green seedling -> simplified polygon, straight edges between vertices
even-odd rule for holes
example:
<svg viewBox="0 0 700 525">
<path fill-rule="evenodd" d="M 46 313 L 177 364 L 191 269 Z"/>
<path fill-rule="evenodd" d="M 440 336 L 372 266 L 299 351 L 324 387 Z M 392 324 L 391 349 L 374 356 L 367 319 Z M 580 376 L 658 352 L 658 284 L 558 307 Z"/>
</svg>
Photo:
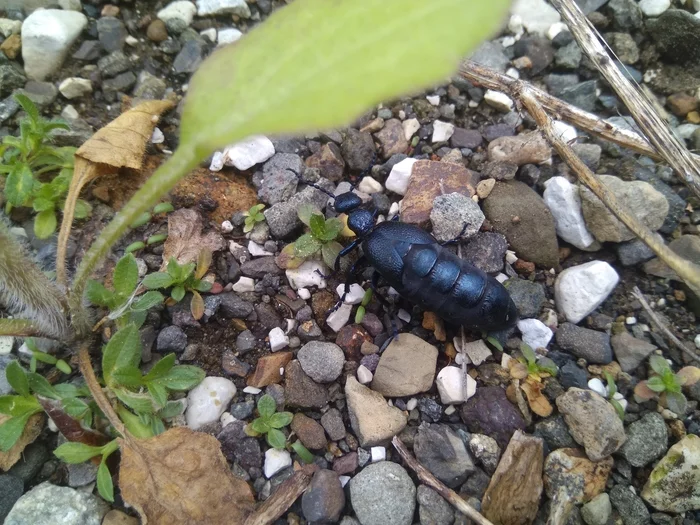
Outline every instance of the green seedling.
<svg viewBox="0 0 700 525">
<path fill-rule="evenodd" d="M 50 354 L 40 351 L 37 346 L 33 338 L 26 338 L 25 343 L 32 354 L 30 361 L 30 372 L 36 372 L 38 362 L 40 362 L 54 366 L 60 371 L 65 374 L 72 374 L 72 369 L 68 363 L 63 359 L 59 359 Z"/>
<path fill-rule="evenodd" d="M 371 300 L 373 293 L 372 288 L 366 290 L 362 300 L 357 310 L 355 317 L 355 323 L 360 325 L 365 315 L 366 311 L 366 307 Z"/>
<path fill-rule="evenodd" d="M 98 468 L 96 482 L 99 494 L 106 500 L 110 502 L 114 502 L 114 489 L 111 475 L 107 466 L 106 461 L 111 454 L 118 450 L 118 441 L 115 439 L 102 446 L 91 446 L 77 442 L 68 442 L 61 445 L 54 451 L 55 455 L 64 462 L 70 464 L 78 464 L 83 463 L 97 456 L 101 456 L 100 464 Z"/>
<path fill-rule="evenodd" d="M 683 380 L 674 373 L 666 359 L 658 355 L 652 355 L 649 360 L 649 364 L 655 374 L 645 381 L 648 388 L 658 394 L 663 394 L 666 405 L 671 411 L 681 416 L 685 414 L 688 404 L 685 396 L 682 391 Z"/>
<path fill-rule="evenodd" d="M 276 412 L 277 407 L 275 399 L 267 393 L 258 400 L 257 407 L 259 416 L 246 426 L 246 432 L 250 435 L 255 436 L 266 435 L 267 442 L 272 447 L 278 449 L 285 449 L 287 439 L 281 429 L 289 425 L 293 418 L 293 414 L 289 412 Z"/>
<path fill-rule="evenodd" d="M 286 260 L 285 264 L 291 268 L 297 267 L 307 260 L 321 257 L 325 264 L 333 268 L 337 257 L 343 247 L 337 240 L 343 228 L 343 223 L 337 218 L 325 219 L 322 213 L 309 205 L 302 205 L 297 212 L 301 221 L 308 227 L 309 231 L 284 248 L 281 255 Z M 343 269 L 346 264 L 342 264 Z"/>
<path fill-rule="evenodd" d="M 538 360 L 534 351 L 529 345 L 523 343 L 519 346 L 523 356 L 517 358 L 519 362 L 526 366 L 527 370 L 528 376 L 538 381 L 544 376 L 556 376 L 558 372 L 558 369 L 555 363 L 551 359 L 544 357 Z"/>
<path fill-rule="evenodd" d="M 263 204 L 258 204 L 251 207 L 248 211 L 243 213 L 245 217 L 244 229 L 242 230 L 246 233 L 252 231 L 256 224 L 264 221 L 265 217 L 262 211 L 266 205 Z"/>
<path fill-rule="evenodd" d="M 624 421 L 625 412 L 624 408 L 618 400 L 614 398 L 615 394 L 618 392 L 616 384 L 613 377 L 609 372 L 605 371 L 604 374 L 606 379 L 607 385 L 608 394 L 607 398 L 609 403 L 614 407 L 620 419 Z"/>
<path fill-rule="evenodd" d="M 108 289 L 98 281 L 92 280 L 88 282 L 87 291 L 87 296 L 92 304 L 109 309 L 108 319 L 115 321 L 120 329 L 131 322 L 140 328 L 145 321 L 148 310 L 164 302 L 164 297 L 160 292 L 151 290 L 140 296 L 136 294 L 138 287 L 139 276 L 136 260 L 132 254 L 128 253 L 119 260 L 115 266 L 112 278 L 112 290 Z"/>
<path fill-rule="evenodd" d="M 193 293 L 190 305 L 191 312 L 195 319 L 199 320 L 204 314 L 204 302 L 199 292 L 208 292 L 212 287 L 212 283 L 202 280 L 209 268 L 212 258 L 211 252 L 203 249 L 199 255 L 197 263 L 190 263 L 183 265 L 178 264 L 175 258 L 171 257 L 168 263 L 166 272 L 159 272 L 147 275 L 143 281 L 143 286 L 150 290 L 159 289 L 170 289 L 170 297 L 166 304 L 175 304 L 182 300 L 187 292 Z"/>
</svg>

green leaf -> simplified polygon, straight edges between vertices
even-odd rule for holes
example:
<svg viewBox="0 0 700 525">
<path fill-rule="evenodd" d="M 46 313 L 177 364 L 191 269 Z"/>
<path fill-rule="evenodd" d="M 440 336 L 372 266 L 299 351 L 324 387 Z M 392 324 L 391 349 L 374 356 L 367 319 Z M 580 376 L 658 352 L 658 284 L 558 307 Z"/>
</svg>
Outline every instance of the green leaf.
<svg viewBox="0 0 700 525">
<path fill-rule="evenodd" d="M 111 384 L 111 374 L 116 369 L 123 368 L 129 365 L 138 366 L 141 356 L 141 343 L 138 331 L 134 325 L 129 325 L 120 330 L 112 337 L 103 350 L 102 367 L 104 378 L 107 384 Z"/>
<path fill-rule="evenodd" d="M 198 385 L 205 377 L 205 373 L 201 368 L 191 365 L 178 365 L 169 370 L 165 375 L 155 380 L 158 383 L 170 390 L 175 391 L 186 391 L 191 389 Z"/>
<path fill-rule="evenodd" d="M 619 418 L 624 421 L 625 413 L 624 409 L 620 403 L 615 399 L 610 399 L 609 401 L 611 404 L 615 409 L 617 413 Z"/>
<path fill-rule="evenodd" d="M 152 396 L 148 393 L 136 393 L 120 388 L 114 388 L 113 391 L 119 400 L 127 406 L 139 413 L 150 414 L 155 413 L 159 407 L 155 407 Z"/>
<path fill-rule="evenodd" d="M 165 406 L 165 407 L 158 411 L 158 416 L 162 418 L 169 419 L 181 415 L 185 410 L 185 405 L 182 400 L 177 400 L 173 401 L 168 401 Z"/>
<path fill-rule="evenodd" d="M 64 462 L 70 464 L 79 464 L 89 460 L 94 457 L 102 454 L 102 447 L 92 446 L 77 442 L 67 442 L 57 447 L 54 453 L 57 457 Z"/>
<path fill-rule="evenodd" d="M 137 438 L 145 439 L 153 437 L 154 433 L 149 425 L 143 423 L 140 418 L 122 406 L 118 406 L 117 411 L 120 418 L 130 432 Z"/>
<path fill-rule="evenodd" d="M 42 352 L 38 350 L 32 350 L 33 357 L 39 361 L 45 363 L 52 365 L 57 364 L 57 358 L 49 354 Z"/>
<path fill-rule="evenodd" d="M 132 243 L 126 248 L 125 249 L 125 253 L 132 253 L 139 250 L 143 249 L 147 245 L 142 241 L 137 241 Z"/>
<path fill-rule="evenodd" d="M 670 410 L 676 414 L 682 419 L 686 413 L 688 404 L 686 397 L 682 393 L 678 392 L 666 392 L 666 404 L 669 410 Z"/>
<path fill-rule="evenodd" d="M 177 302 L 179 302 L 184 298 L 185 294 L 185 290 L 184 286 L 180 285 L 178 285 L 173 288 L 171 292 L 171 297 Z"/>
<path fill-rule="evenodd" d="M 524 343 L 520 344 L 520 349 L 528 364 L 532 364 L 536 363 L 536 355 L 532 348 L 528 345 Z"/>
<path fill-rule="evenodd" d="M 360 324 L 364 318 L 366 311 L 365 306 L 360 305 L 357 309 L 354 321 L 355 321 L 355 324 Z"/>
<path fill-rule="evenodd" d="M 163 377 L 168 372 L 172 369 L 175 364 L 176 358 L 175 354 L 173 353 L 167 355 L 158 361 L 143 378 L 146 382 Z"/>
<path fill-rule="evenodd" d="M 159 289 L 166 288 L 170 287 L 173 283 L 173 277 L 167 273 L 162 272 L 159 272 L 147 275 L 146 275 L 142 282 L 143 286 L 149 289 Z"/>
<path fill-rule="evenodd" d="M 314 463 L 314 457 L 312 453 L 300 442 L 302 441 L 297 440 L 290 446 L 297 454 L 301 458 L 304 463 L 309 464 Z"/>
<path fill-rule="evenodd" d="M 112 478 L 106 463 L 106 459 L 104 456 L 98 468 L 97 475 L 97 486 L 98 492 L 102 498 L 109 502 L 114 502 L 114 490 Z"/>
<path fill-rule="evenodd" d="M 277 405 L 275 400 L 270 394 L 265 394 L 258 400 L 257 407 L 260 417 L 267 420 L 276 412 Z"/>
<path fill-rule="evenodd" d="M 174 282 L 180 282 L 183 276 L 183 268 L 179 265 L 174 257 L 170 257 L 166 268 L 169 275 L 173 278 Z"/>
<path fill-rule="evenodd" d="M 154 381 L 147 383 L 148 392 L 152 397 L 157 406 L 158 410 L 166 406 L 168 395 L 167 389 L 160 382 Z"/>
<path fill-rule="evenodd" d="M 279 429 L 271 428 L 267 433 L 267 441 L 270 446 L 276 449 L 284 449 L 286 445 L 286 438 L 284 434 Z"/>
<path fill-rule="evenodd" d="M 133 222 L 132 222 L 130 226 L 133 230 L 134 229 L 138 228 L 148 223 L 152 219 L 152 215 L 148 212 L 144 212 Z"/>
<path fill-rule="evenodd" d="M 85 397 L 90 395 L 89 390 L 85 387 L 79 388 L 72 384 L 68 383 L 60 383 L 54 386 L 54 390 L 58 393 L 61 398 L 78 397 Z"/>
<path fill-rule="evenodd" d="M 47 239 L 56 231 L 57 223 L 56 215 L 54 209 L 48 209 L 37 214 L 34 220 L 34 232 L 37 238 L 42 239 Z"/>
<path fill-rule="evenodd" d="M 65 374 L 71 374 L 73 370 L 72 369 L 68 363 L 62 359 L 58 359 L 56 363 L 56 368 Z"/>
<path fill-rule="evenodd" d="M 669 370 L 662 376 L 662 380 L 665 386 L 666 392 L 670 392 L 681 393 L 682 387 L 680 381 L 673 372 Z"/>
<path fill-rule="evenodd" d="M 496 349 L 501 352 L 503 352 L 503 348 L 499 340 L 492 336 L 490 336 L 486 338 L 487 342 Z"/>
<path fill-rule="evenodd" d="M 17 361 L 13 360 L 6 368 L 5 372 L 7 381 L 15 392 L 22 396 L 29 396 L 30 392 L 28 380 L 26 373 Z"/>
<path fill-rule="evenodd" d="M 310 222 L 309 226 L 312 234 L 319 239 L 325 240 L 324 236 L 326 232 L 325 223 L 326 225 L 324 216 L 320 214 L 315 213 L 310 216 Z"/>
<path fill-rule="evenodd" d="M 652 369 L 658 374 L 662 376 L 666 371 L 670 369 L 670 367 L 666 359 L 661 356 L 657 355 L 652 355 L 649 359 L 649 363 Z"/>
<path fill-rule="evenodd" d="M 335 241 L 331 241 L 323 244 L 321 250 L 323 259 L 326 264 L 329 268 L 334 269 L 335 267 L 335 262 L 340 252 L 343 248 L 341 244 Z M 342 269 L 342 263 L 341 266 Z"/>
<path fill-rule="evenodd" d="M 552 359 L 546 357 L 542 357 L 537 363 L 537 367 L 539 370 L 547 373 L 554 377 L 558 374 L 558 368 L 556 364 Z"/>
<path fill-rule="evenodd" d="M 666 390 L 666 386 L 663 381 L 661 377 L 657 376 L 653 376 L 647 380 L 647 385 L 652 391 L 657 392 L 662 392 Z"/>
<path fill-rule="evenodd" d="M 32 100 L 24 94 L 20 93 L 17 93 L 13 95 L 15 99 L 26 113 L 30 120 L 36 123 L 40 120 L 39 112 L 36 106 Z"/>
<path fill-rule="evenodd" d="M 124 367 L 113 370 L 112 377 L 113 384 L 130 388 L 137 388 L 143 384 L 141 371 L 135 366 L 129 365 Z"/>
<path fill-rule="evenodd" d="M 14 206 L 23 206 L 30 197 L 33 191 L 34 181 L 33 175 L 30 168 L 25 164 L 19 162 L 9 174 L 5 182 L 5 195 L 8 202 Z"/>
<path fill-rule="evenodd" d="M 33 396 L 21 396 L 8 395 L 4 396 L 0 396 L 0 413 L 15 417 L 23 415 L 27 413 L 33 413 L 41 410 L 41 407 L 37 399 Z"/>
<path fill-rule="evenodd" d="M 41 375 L 36 373 L 29 373 L 27 376 L 29 386 L 33 393 L 52 399 L 60 399 L 59 395 L 54 388 L 48 381 L 48 380 Z"/>
<path fill-rule="evenodd" d="M 323 234 L 319 236 L 322 241 L 331 241 L 336 239 L 343 228 L 343 224 L 339 219 L 335 218 L 330 218 L 325 221 L 324 231 Z"/>
<path fill-rule="evenodd" d="M 290 424 L 293 418 L 293 414 L 289 412 L 279 412 L 274 414 L 269 418 L 268 423 L 272 428 L 280 429 Z"/>
<path fill-rule="evenodd" d="M 157 204 L 153 209 L 153 214 L 157 214 L 168 213 L 174 211 L 174 209 L 173 205 L 169 202 L 164 202 Z"/>
<path fill-rule="evenodd" d="M 83 219 L 88 217 L 92 212 L 92 207 L 86 200 L 78 199 L 75 206 L 74 211 L 74 219 Z"/>
<path fill-rule="evenodd" d="M 94 280 L 90 280 L 87 284 L 86 294 L 89 301 L 93 304 L 98 306 L 109 307 L 114 303 L 114 293 L 103 286 L 103 284 Z"/>
<path fill-rule="evenodd" d="M 608 389 L 608 395 L 611 400 L 613 397 L 617 392 L 617 387 L 613 377 L 608 371 L 604 371 L 605 376 Z"/>
<path fill-rule="evenodd" d="M 294 242 L 294 253 L 295 257 L 306 258 L 316 253 L 321 249 L 322 245 L 312 234 L 304 234 Z"/>
<path fill-rule="evenodd" d="M 308 227 L 310 226 L 311 218 L 313 214 L 321 214 L 321 211 L 316 208 L 310 204 L 303 204 L 297 209 L 297 214 L 302 223 Z"/>
<path fill-rule="evenodd" d="M 0 426 L 0 451 L 7 452 L 17 441 L 20 438 L 28 420 L 36 412 L 28 412 L 22 415 L 16 417 L 12 417 Z"/>
<path fill-rule="evenodd" d="M 194 289 L 197 291 L 202 292 L 208 292 L 212 289 L 213 285 L 214 284 L 210 282 L 205 280 L 197 280 L 194 285 Z"/>
<path fill-rule="evenodd" d="M 131 305 L 132 310 L 139 311 L 146 311 L 155 306 L 161 304 L 164 300 L 164 296 L 160 292 L 151 290 L 147 292 L 137 300 Z"/>
<path fill-rule="evenodd" d="M 32 204 L 34 211 L 39 212 L 50 210 L 53 211 L 55 208 L 54 202 L 48 199 L 39 197 L 34 197 Z"/>
<path fill-rule="evenodd" d="M 88 404 L 82 400 L 78 398 L 65 398 L 62 402 L 63 407 L 66 413 L 72 417 L 76 418 L 81 419 L 91 410 Z"/>
<path fill-rule="evenodd" d="M 251 424 L 251 429 L 260 434 L 264 434 L 271 430 L 270 425 L 262 418 L 256 418 Z"/>
<path fill-rule="evenodd" d="M 125 299 L 129 297 L 136 289 L 138 282 L 138 268 L 135 257 L 130 253 L 121 258 L 117 263 L 114 270 L 113 279 L 113 286 L 115 292 Z"/>
<path fill-rule="evenodd" d="M 189 145 L 203 154 L 254 133 L 281 134 L 305 130 L 328 129 L 345 125 L 373 105 L 432 86 L 450 76 L 470 51 L 497 30 L 511 3 L 507 0 L 494 0 L 490 2 L 458 0 L 384 0 L 376 2 L 312 0 L 298 0 L 274 12 L 267 21 L 246 34 L 236 45 L 223 48 L 210 56 L 199 68 L 190 81 L 181 124 L 181 146 Z M 212 83 L 210 79 L 220 77 L 223 71 L 230 82 Z M 410 27 L 410 41 L 406 40 L 406 29 Z"/>
</svg>

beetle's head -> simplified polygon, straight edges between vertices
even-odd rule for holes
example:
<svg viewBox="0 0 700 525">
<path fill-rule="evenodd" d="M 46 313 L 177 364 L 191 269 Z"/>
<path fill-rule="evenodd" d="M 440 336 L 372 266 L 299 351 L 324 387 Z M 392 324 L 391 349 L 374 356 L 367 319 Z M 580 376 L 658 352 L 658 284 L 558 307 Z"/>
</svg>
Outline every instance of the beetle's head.
<svg viewBox="0 0 700 525">
<path fill-rule="evenodd" d="M 370 232 L 374 226 L 375 217 L 373 213 L 364 209 L 357 209 L 348 214 L 348 226 L 358 237 L 362 237 Z"/>
<path fill-rule="evenodd" d="M 333 208 L 339 213 L 344 213 L 348 214 L 359 208 L 362 204 L 362 199 L 358 195 L 351 191 L 334 196 L 334 201 Z"/>
</svg>

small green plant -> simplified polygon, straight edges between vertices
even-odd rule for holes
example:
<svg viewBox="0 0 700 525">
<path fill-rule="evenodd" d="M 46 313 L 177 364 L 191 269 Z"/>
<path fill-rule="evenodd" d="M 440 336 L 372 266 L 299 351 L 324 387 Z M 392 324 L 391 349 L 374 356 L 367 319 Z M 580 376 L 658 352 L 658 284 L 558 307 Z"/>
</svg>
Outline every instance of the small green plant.
<svg viewBox="0 0 700 525">
<path fill-rule="evenodd" d="M 278 449 L 285 449 L 287 439 L 281 429 L 289 425 L 293 418 L 293 414 L 289 412 L 276 412 L 277 407 L 275 399 L 267 393 L 258 400 L 257 406 L 258 412 L 258 417 L 251 422 L 245 429 L 249 434 L 254 436 L 265 435 L 268 443 L 271 447 Z"/>
<path fill-rule="evenodd" d="M 164 301 L 164 297 L 160 292 L 151 290 L 139 297 L 136 295 L 139 279 L 137 262 L 132 254 L 128 253 L 119 260 L 115 266 L 112 278 L 112 291 L 98 281 L 90 280 L 87 286 L 87 296 L 92 304 L 107 308 L 109 312 L 107 318 L 116 322 L 118 329 L 132 323 L 138 327 L 142 326 L 145 321 L 148 310 Z"/>
<path fill-rule="evenodd" d="M 666 406 L 673 412 L 680 416 L 684 415 L 687 408 L 687 400 L 682 391 L 683 380 L 674 373 L 666 359 L 658 355 L 652 355 L 649 360 L 649 364 L 655 374 L 645 381 L 647 387 L 658 394 L 662 394 L 665 399 Z"/>
<path fill-rule="evenodd" d="M 373 292 L 371 288 L 366 290 L 362 300 L 357 310 L 355 317 L 355 323 L 360 324 L 364 318 L 366 311 L 366 307 L 372 299 Z"/>
<path fill-rule="evenodd" d="M 192 297 L 190 308 L 191 312 L 195 319 L 200 320 L 205 310 L 203 300 L 199 292 L 207 292 L 211 290 L 213 284 L 203 279 L 209 268 L 212 258 L 211 251 L 201 250 L 197 262 L 180 265 L 175 258 L 171 257 L 168 263 L 166 272 L 157 272 L 146 276 L 143 281 L 143 286 L 150 290 L 170 288 L 170 297 L 165 304 L 175 304 L 182 300 L 187 292 L 192 292 Z"/>
<path fill-rule="evenodd" d="M 337 218 L 325 219 L 322 213 L 309 205 L 299 207 L 298 214 L 300 220 L 309 228 L 309 232 L 305 233 L 294 242 L 284 248 L 281 255 L 285 259 L 285 263 L 289 268 L 297 267 L 305 261 L 320 256 L 327 266 L 334 268 L 335 261 L 343 246 L 336 241 L 344 227 L 342 222 Z"/>
<path fill-rule="evenodd" d="M 558 372 L 558 369 L 555 363 L 549 358 L 545 357 L 538 359 L 533 349 L 525 343 L 521 343 L 520 348 L 523 355 L 517 359 L 520 363 L 526 366 L 527 370 L 528 376 L 539 380 L 543 375 L 556 376 Z"/>
<path fill-rule="evenodd" d="M 0 146 L 0 156 L 3 162 L 0 166 L 0 174 L 5 176 L 4 194 L 6 201 L 6 212 L 9 213 L 13 207 L 32 207 L 36 214 L 34 225 L 34 232 L 37 237 L 43 239 L 50 237 L 56 231 L 57 223 L 56 213 L 63 208 L 73 172 L 75 147 L 55 147 L 50 144 L 50 134 L 57 129 L 70 129 L 66 123 L 56 120 L 49 121 L 41 117 L 34 103 L 24 94 L 16 94 L 15 98 L 27 115 L 20 123 L 20 137 L 8 136 L 4 137 Z M 89 216 L 92 207 L 84 200 L 78 200 L 75 207 L 75 217 L 80 219 Z"/>
<path fill-rule="evenodd" d="M 68 374 L 72 373 L 72 369 L 68 363 L 63 359 L 59 359 L 50 354 L 40 351 L 32 337 L 25 339 L 25 344 L 31 352 L 32 356 L 30 359 L 30 372 L 36 372 L 38 362 L 42 362 L 53 366 L 63 373 Z"/>
<path fill-rule="evenodd" d="M 251 207 L 248 211 L 243 214 L 245 217 L 245 222 L 243 231 L 246 233 L 252 231 L 256 224 L 264 221 L 265 217 L 262 211 L 266 205 L 263 204 L 258 204 Z"/>
<path fill-rule="evenodd" d="M 624 421 L 625 409 L 619 401 L 615 396 L 618 392 L 616 384 L 613 377 L 609 372 L 605 371 L 604 374 L 606 379 L 607 387 L 608 394 L 607 395 L 608 402 L 614 407 L 620 419 Z"/>
<path fill-rule="evenodd" d="M 101 456 L 101 460 L 98 468 L 96 481 L 99 494 L 106 500 L 110 502 L 114 502 L 114 489 L 111 475 L 106 463 L 109 456 L 114 452 L 118 450 L 118 441 L 115 439 L 102 446 L 92 446 L 77 442 L 67 442 L 58 447 L 54 452 L 57 457 L 66 463 L 71 464 L 78 464 L 83 463 L 97 456 Z"/>
</svg>

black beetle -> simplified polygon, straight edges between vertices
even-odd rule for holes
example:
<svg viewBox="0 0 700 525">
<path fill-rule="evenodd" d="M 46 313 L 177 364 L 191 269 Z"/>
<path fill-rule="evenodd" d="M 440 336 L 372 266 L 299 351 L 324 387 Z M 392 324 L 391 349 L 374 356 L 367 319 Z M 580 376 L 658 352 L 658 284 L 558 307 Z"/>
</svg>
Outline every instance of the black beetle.
<svg viewBox="0 0 700 525">
<path fill-rule="evenodd" d="M 333 208 L 339 213 L 346 213 L 348 217 L 347 225 L 358 237 L 340 252 L 335 262 L 335 271 L 340 271 L 340 259 L 361 245 L 363 254 L 350 271 L 352 275 L 357 275 L 365 263 L 373 266 L 372 287 L 375 291 L 380 277 L 406 299 L 434 313 L 449 323 L 475 330 L 500 331 L 513 327 L 519 318 L 517 308 L 505 287 L 497 280 L 451 252 L 444 246 L 459 239 L 442 244 L 430 234 L 416 226 L 391 220 L 375 224 L 376 213 L 362 208 L 362 199 L 351 191 L 335 196 L 320 186 L 301 180 L 334 198 Z M 346 282 L 345 288 L 346 294 L 350 283 Z M 339 306 L 345 298 L 343 293 Z"/>
</svg>

